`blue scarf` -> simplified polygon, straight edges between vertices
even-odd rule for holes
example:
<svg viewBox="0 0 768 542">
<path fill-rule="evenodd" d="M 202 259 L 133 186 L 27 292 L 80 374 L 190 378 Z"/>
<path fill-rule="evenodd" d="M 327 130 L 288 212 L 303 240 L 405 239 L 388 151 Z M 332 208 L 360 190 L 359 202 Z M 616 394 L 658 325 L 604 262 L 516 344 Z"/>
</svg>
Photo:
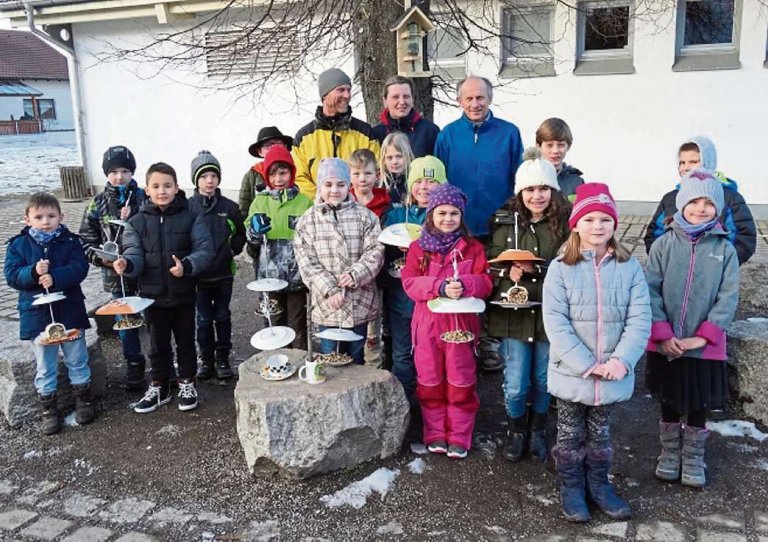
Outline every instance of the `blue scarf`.
<svg viewBox="0 0 768 542">
<path fill-rule="evenodd" d="M 51 232 L 47 232 L 30 227 L 28 232 L 31 237 L 39 244 L 45 246 L 49 244 L 54 240 L 60 236 L 63 230 L 63 226 L 59 225 L 56 230 Z"/>
<path fill-rule="evenodd" d="M 675 222 L 686 234 L 690 240 L 695 241 L 703 234 L 716 226 L 718 223 L 717 217 L 705 223 L 694 225 L 689 223 L 684 217 L 680 211 L 678 211 L 672 216 Z"/>
</svg>

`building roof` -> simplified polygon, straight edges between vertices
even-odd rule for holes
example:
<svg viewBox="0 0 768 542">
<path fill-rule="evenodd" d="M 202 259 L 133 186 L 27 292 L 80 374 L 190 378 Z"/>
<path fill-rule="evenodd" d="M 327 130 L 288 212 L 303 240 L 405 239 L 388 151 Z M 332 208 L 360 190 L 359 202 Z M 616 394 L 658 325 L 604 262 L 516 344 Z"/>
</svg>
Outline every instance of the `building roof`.
<svg viewBox="0 0 768 542">
<path fill-rule="evenodd" d="M 0 30 L 0 79 L 28 80 L 26 79 L 68 80 L 67 60 L 64 56 L 29 32 L 9 30 Z"/>
</svg>

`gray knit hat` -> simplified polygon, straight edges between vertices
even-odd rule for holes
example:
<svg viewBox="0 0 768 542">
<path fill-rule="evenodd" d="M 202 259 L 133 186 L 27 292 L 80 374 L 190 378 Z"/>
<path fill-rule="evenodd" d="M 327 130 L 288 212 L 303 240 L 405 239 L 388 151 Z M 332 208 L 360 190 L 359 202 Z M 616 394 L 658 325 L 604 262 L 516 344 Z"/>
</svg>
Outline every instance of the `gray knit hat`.
<svg viewBox="0 0 768 542">
<path fill-rule="evenodd" d="M 338 68 L 331 68 L 321 73 L 318 79 L 318 88 L 321 99 L 335 88 L 344 85 L 351 86 L 351 81 L 347 74 Z"/>
<path fill-rule="evenodd" d="M 210 171 L 215 172 L 221 180 L 221 169 L 219 161 L 207 150 L 201 150 L 191 163 L 191 169 L 192 181 L 195 186 L 197 186 L 197 181 L 201 175 Z"/>
<path fill-rule="evenodd" d="M 703 169 L 694 169 L 687 174 L 681 181 L 679 189 L 676 198 L 676 207 L 681 213 L 687 204 L 696 199 L 704 197 L 710 200 L 714 205 L 716 209 L 716 216 L 720 216 L 724 206 L 724 195 L 722 182 L 707 171 Z"/>
</svg>

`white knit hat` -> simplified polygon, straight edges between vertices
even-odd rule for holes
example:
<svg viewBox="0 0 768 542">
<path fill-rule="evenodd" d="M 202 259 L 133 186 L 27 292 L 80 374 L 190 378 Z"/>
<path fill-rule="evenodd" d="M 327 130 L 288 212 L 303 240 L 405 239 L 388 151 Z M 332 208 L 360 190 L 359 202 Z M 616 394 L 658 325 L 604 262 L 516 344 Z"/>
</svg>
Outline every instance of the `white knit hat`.
<svg viewBox="0 0 768 542">
<path fill-rule="evenodd" d="M 557 180 L 557 173 L 553 165 L 547 160 L 542 158 L 540 150 L 536 147 L 531 147 L 525 150 L 523 157 L 523 162 L 518 168 L 515 179 L 514 191 L 515 195 L 525 188 L 537 186 L 548 186 L 556 190 L 560 190 L 559 184 Z"/>
</svg>

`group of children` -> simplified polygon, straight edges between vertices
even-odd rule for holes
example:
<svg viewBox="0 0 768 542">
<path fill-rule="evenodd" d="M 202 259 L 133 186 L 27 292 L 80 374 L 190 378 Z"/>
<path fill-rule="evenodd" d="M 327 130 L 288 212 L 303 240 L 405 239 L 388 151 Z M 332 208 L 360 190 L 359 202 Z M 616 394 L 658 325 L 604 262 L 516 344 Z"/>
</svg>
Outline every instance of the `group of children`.
<svg viewBox="0 0 768 542">
<path fill-rule="evenodd" d="M 108 149 L 103 161 L 108 187 L 88 206 L 81 230 L 83 244 L 63 226 L 59 204 L 52 196 L 35 194 L 27 204 L 25 229 L 10 242 L 4 271 L 10 285 L 20 290 L 21 339 L 34 339 L 47 324 L 47 308 L 31 307 L 32 297 L 48 288 L 64 291 L 68 299 L 53 310 L 68 329 L 88 328 L 79 283 L 87 272 L 87 259 L 104 268 L 105 286 L 116 297 L 121 275 L 128 291 L 156 300 L 145 312 L 150 331 L 151 386 L 134 410 L 146 413 L 169 401 L 173 367 L 171 333 L 176 341 L 180 410 L 197 407 L 196 378 L 232 376 L 228 359 L 231 342 L 232 259 L 248 242 L 257 278 L 281 278 L 290 284 L 280 296 L 285 322 L 297 331 L 293 347 L 304 348 L 307 341 L 305 289 L 309 291 L 311 322 L 321 329 L 340 326 L 364 337 L 342 347 L 360 365 L 368 338 L 387 330 L 392 371 L 423 418 L 423 439 L 429 451 L 458 459 L 468 456 L 477 409 L 475 349 L 484 329 L 479 314 L 433 314 L 427 303 L 439 297 L 497 299 L 513 285 L 526 287 L 530 307 L 515 309 L 493 305 L 487 310 L 487 334 L 500 340 L 508 427 L 502 455 L 517 462 L 527 453 L 543 463 L 550 455 L 546 432 L 551 395 L 557 399 L 557 441 L 551 452 L 559 474 L 561 504 L 567 520 L 589 521 L 588 498 L 613 519 L 630 517 L 630 506 L 615 493 L 607 475 L 614 455 L 609 427 L 613 405 L 632 397 L 635 366 L 647 350 L 648 386 L 661 402 L 660 440 L 662 445 L 655 476 L 699 487 L 705 484 L 704 448 L 707 411 L 722 407 L 727 396 L 725 330 L 737 310 L 739 265 L 754 252 L 754 223 L 734 183 L 715 171 L 714 146 L 706 137 L 689 140 L 678 150 L 680 185 L 663 200 L 648 230 L 650 255 L 645 270 L 615 238 L 619 212 L 607 185 L 582 181 L 579 171 L 563 161 L 574 139 L 565 121 L 548 118 L 536 133 L 537 148 L 527 153 L 516 175 L 514 194 L 493 216 L 490 245 L 484 247 L 465 227 L 466 195 L 447 180 L 444 165 L 432 155 L 414 159 L 405 135 L 393 132 L 383 141 L 379 163 L 369 150 L 356 150 L 348 160 L 325 158 L 318 167 L 316 194 L 302 194 L 296 186 L 289 141 L 275 130 L 251 151 L 265 159 L 246 176 L 253 185 L 247 215 L 219 192 L 221 165 L 204 150 L 191 163 L 196 194 L 187 202 L 170 165 L 159 163 L 149 167 L 143 192 L 131 178 L 136 162 L 125 147 Z M 78 419 L 87 424 L 94 416 L 83 336 L 62 346 L 76 396 Z M 46 434 L 59 429 L 54 396 L 57 347 L 34 346 L 39 371 L 35 382 L 43 408 Z M 144 359 L 134 331 L 121 335 L 127 364 L 126 386 L 143 385 Z M 421 226 L 420 235 L 406 250 L 382 245 L 377 239 L 383 227 L 406 222 Z M 537 259 L 490 268 L 488 261 L 510 248 L 529 250 Z M 91 249 L 112 238 L 120 240 L 122 256 L 112 263 L 101 260 Z M 470 341 L 445 341 L 446 332 L 468 331 Z M 196 311 L 199 366 L 196 373 L 193 329 Z M 319 352 L 333 352 L 338 344 L 324 339 Z M 111 219 L 128 220 L 121 237 Z"/>
</svg>

